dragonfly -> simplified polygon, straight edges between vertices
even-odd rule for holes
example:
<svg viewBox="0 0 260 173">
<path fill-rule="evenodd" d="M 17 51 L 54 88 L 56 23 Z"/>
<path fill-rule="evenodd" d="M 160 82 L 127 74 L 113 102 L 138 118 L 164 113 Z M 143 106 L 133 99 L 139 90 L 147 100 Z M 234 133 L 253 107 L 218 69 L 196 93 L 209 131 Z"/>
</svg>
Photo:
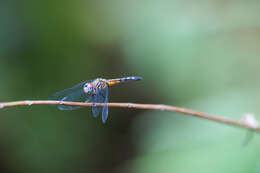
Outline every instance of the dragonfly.
<svg viewBox="0 0 260 173">
<path fill-rule="evenodd" d="M 61 91 L 55 93 L 48 99 L 53 100 L 65 101 L 82 102 L 89 102 L 93 103 L 92 106 L 92 112 L 94 117 L 97 118 L 101 109 L 101 106 L 96 106 L 95 102 L 96 103 L 104 103 L 102 111 L 102 122 L 104 123 L 107 121 L 108 117 L 108 101 L 109 87 L 110 87 L 117 84 L 132 81 L 137 81 L 142 79 L 142 77 L 137 76 L 133 76 L 131 77 L 126 77 L 113 79 L 109 79 L 97 78 L 93 80 L 88 80 L 78 84 L 71 88 L 65 89 Z M 74 110 L 82 107 L 76 106 L 60 105 L 57 107 L 61 110 Z"/>
</svg>

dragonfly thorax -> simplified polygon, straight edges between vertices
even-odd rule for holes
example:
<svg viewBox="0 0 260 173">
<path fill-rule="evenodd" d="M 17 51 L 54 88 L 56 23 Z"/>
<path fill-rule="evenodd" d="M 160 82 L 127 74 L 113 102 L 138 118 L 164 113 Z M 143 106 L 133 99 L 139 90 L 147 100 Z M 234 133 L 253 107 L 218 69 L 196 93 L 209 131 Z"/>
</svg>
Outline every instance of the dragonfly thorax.
<svg viewBox="0 0 260 173">
<path fill-rule="evenodd" d="M 86 83 L 83 88 L 85 93 L 88 94 L 95 94 L 99 91 L 103 89 L 108 86 L 106 80 L 101 78 L 97 78 L 99 79 L 95 79 L 94 81 Z"/>
</svg>

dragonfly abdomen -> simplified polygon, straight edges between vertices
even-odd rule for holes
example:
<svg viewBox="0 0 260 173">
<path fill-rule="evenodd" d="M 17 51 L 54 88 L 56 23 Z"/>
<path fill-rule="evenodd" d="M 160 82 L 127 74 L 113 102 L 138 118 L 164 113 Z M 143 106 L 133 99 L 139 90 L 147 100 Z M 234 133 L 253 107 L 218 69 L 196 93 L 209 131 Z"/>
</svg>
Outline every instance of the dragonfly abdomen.
<svg viewBox="0 0 260 173">
<path fill-rule="evenodd" d="M 142 77 L 137 76 L 134 76 L 130 77 L 126 77 L 115 79 L 111 79 L 107 81 L 108 85 L 111 86 L 115 84 L 126 82 L 131 81 L 137 81 L 142 79 Z"/>
</svg>

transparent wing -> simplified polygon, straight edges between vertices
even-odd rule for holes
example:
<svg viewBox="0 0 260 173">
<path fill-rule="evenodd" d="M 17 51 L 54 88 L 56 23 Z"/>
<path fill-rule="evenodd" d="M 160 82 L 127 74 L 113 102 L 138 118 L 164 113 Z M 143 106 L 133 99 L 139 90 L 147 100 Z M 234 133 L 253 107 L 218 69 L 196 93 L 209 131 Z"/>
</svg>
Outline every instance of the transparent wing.
<svg viewBox="0 0 260 173">
<path fill-rule="evenodd" d="M 108 113 L 108 105 L 106 104 L 108 101 L 108 87 L 104 88 L 106 89 L 102 89 L 98 91 L 94 96 L 93 94 L 93 100 L 92 98 L 93 103 L 101 103 L 105 103 L 105 104 L 102 111 L 102 122 L 105 123 L 107 119 Z M 101 109 L 101 106 L 97 106 L 94 104 L 93 104 L 92 108 L 93 116 L 96 117 L 98 116 Z"/>
<path fill-rule="evenodd" d="M 48 98 L 51 100 L 60 100 L 64 98 L 64 97 L 72 94 L 79 90 L 83 89 L 84 84 L 89 81 L 85 81 L 81 83 L 74 86 L 74 87 L 66 89 L 63 90 L 55 93 Z"/>
<path fill-rule="evenodd" d="M 48 98 L 51 100 L 69 101 L 78 102 L 85 102 L 85 100 L 90 96 L 84 93 L 83 87 L 86 82 L 92 82 L 90 81 L 85 81 L 71 88 L 66 89 L 53 94 L 53 95 Z M 57 107 L 61 110 L 72 110 L 77 109 L 82 107 L 72 106 L 68 106 L 60 105 Z"/>
<path fill-rule="evenodd" d="M 104 124 L 107 120 L 108 116 L 108 103 L 107 105 L 108 101 L 108 88 L 107 86 L 104 90 L 103 96 L 104 98 L 104 106 L 102 112 L 102 121 Z"/>
<path fill-rule="evenodd" d="M 96 118 L 98 116 L 101 109 L 101 108 L 100 106 L 96 106 L 95 103 L 102 103 L 104 102 L 104 98 L 102 96 L 102 91 L 103 90 L 99 91 L 94 95 L 93 96 L 92 102 L 94 103 L 92 107 L 93 116 Z"/>
</svg>

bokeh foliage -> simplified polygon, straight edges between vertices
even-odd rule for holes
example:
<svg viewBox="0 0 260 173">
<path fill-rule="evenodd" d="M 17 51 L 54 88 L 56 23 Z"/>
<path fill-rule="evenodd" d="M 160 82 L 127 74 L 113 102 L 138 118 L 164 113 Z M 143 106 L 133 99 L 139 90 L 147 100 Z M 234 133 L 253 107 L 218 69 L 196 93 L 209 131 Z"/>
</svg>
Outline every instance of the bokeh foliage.
<svg viewBox="0 0 260 173">
<path fill-rule="evenodd" d="M 253 112 L 259 120 L 259 93 L 260 83 L 258 77 L 260 70 L 260 48 L 259 25 L 260 1 L 183 1 L 171 0 L 155 1 L 120 0 L 102 1 L 55 1 L 5 0 L 0 2 L 0 70 L 1 74 L 0 101 L 6 101 L 28 99 L 47 99 L 53 92 L 70 87 L 84 80 L 98 77 L 111 78 L 133 75 L 143 76 L 143 81 L 114 87 L 110 89 L 110 101 L 168 104 L 186 107 L 239 120 L 246 112 Z M 260 141 L 258 135 L 246 146 L 241 145 L 247 131 L 177 114 L 164 112 L 110 109 L 110 118 L 107 124 L 103 125 L 100 120 L 92 118 L 90 109 L 83 109 L 75 111 L 60 111 L 50 106 L 34 106 L 32 107 L 1 109 L 0 138 L 0 172 L 150 172 L 253 172 L 259 172 L 258 145 Z"/>
</svg>

